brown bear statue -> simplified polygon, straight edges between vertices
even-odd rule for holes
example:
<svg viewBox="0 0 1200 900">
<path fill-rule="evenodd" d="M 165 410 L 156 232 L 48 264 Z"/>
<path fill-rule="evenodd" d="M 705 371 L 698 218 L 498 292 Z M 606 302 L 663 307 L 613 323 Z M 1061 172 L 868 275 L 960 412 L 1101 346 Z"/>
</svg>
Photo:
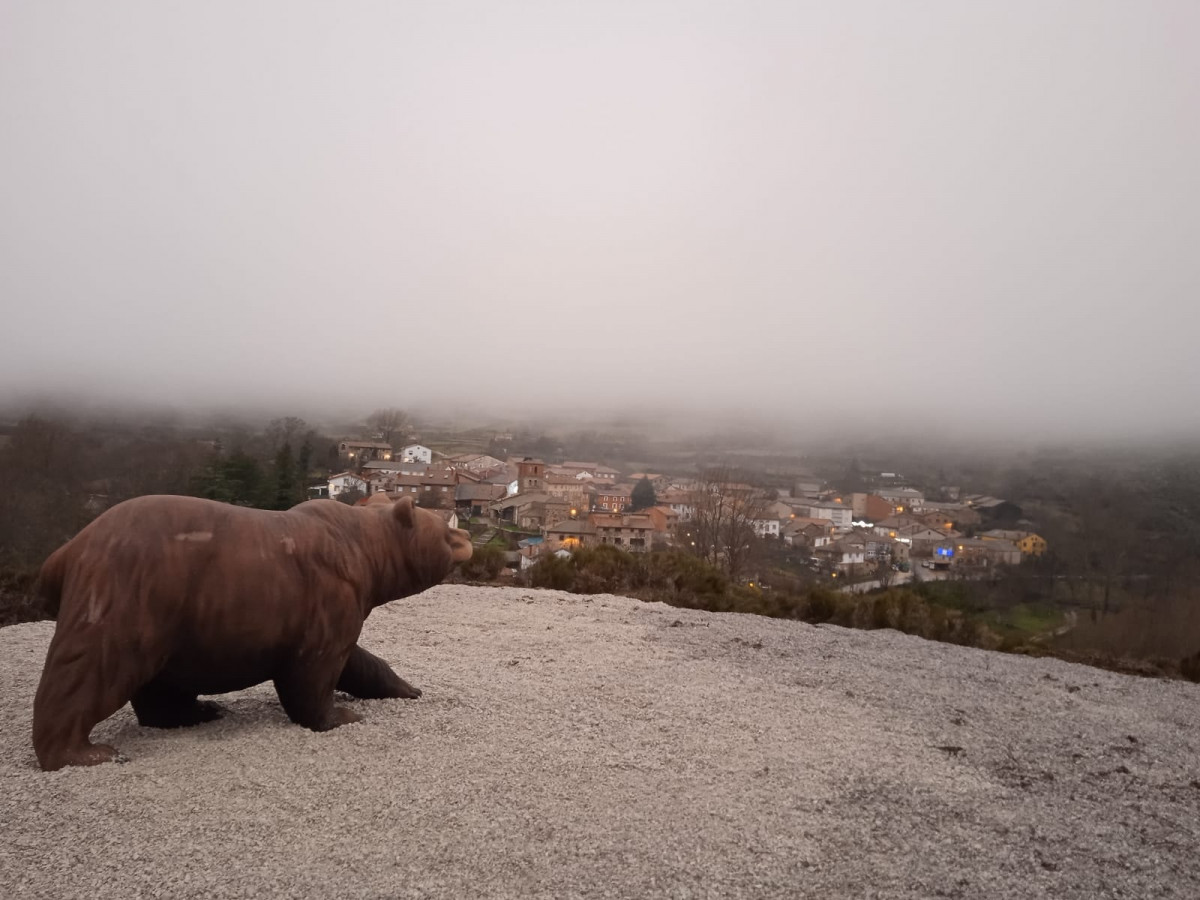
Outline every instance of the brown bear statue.
<svg viewBox="0 0 1200 900">
<path fill-rule="evenodd" d="M 442 581 L 453 565 L 472 556 L 469 536 L 406 498 L 393 502 L 379 494 L 365 504 L 353 507 L 331 500 L 308 501 L 286 511 L 264 511 L 182 496 L 147 496 L 120 503 L 101 515 L 46 560 L 40 575 L 41 593 L 58 619 L 34 702 L 33 745 L 42 769 L 97 764 L 116 757 L 115 748 L 88 740 L 93 727 L 130 701 L 141 725 L 174 728 L 216 719 L 221 709 L 197 697 L 243 689 L 270 680 L 290 720 L 319 732 L 359 720 L 359 714 L 334 703 L 334 689 L 362 698 L 415 698 L 421 693 L 393 672 L 385 662 L 356 645 L 364 621 L 375 606 L 420 592 Z"/>
</svg>

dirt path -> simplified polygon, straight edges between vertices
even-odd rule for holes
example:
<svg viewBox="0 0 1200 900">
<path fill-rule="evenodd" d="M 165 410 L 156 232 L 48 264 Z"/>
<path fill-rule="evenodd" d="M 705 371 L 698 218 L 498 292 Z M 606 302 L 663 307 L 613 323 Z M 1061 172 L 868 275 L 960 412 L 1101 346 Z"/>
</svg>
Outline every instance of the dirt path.
<svg viewBox="0 0 1200 900">
<path fill-rule="evenodd" d="M 225 720 L 178 733 L 139 729 L 128 707 L 96 730 L 131 758 L 127 764 L 41 774 L 28 741 L 31 701 L 52 623 L 0 628 L 0 897 L 166 897 L 871 897 L 1200 897 L 1200 686 L 1139 679 L 1067 664 L 959 648 L 900 635 L 682 610 L 607 596 L 585 598 L 552 592 L 446 586 L 378 611 L 364 631 L 364 643 L 427 692 L 422 700 L 362 702 L 365 722 L 319 736 L 288 724 L 268 686 L 228 696 Z"/>
</svg>

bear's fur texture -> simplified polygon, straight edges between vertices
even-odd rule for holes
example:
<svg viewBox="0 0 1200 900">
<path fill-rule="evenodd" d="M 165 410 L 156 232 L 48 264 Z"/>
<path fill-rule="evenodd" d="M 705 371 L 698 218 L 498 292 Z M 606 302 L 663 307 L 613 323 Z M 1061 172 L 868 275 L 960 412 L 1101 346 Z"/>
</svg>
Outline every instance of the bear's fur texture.
<svg viewBox="0 0 1200 900">
<path fill-rule="evenodd" d="M 130 701 L 143 726 L 178 727 L 212 720 L 220 710 L 197 695 L 226 693 L 272 680 L 283 708 L 293 721 L 319 732 L 359 720 L 359 714 L 333 703 L 335 688 L 361 698 L 415 698 L 421 694 L 379 659 L 356 645 L 364 621 L 375 606 L 425 590 L 441 581 L 456 562 L 471 558 L 470 536 L 405 498 L 395 502 L 379 495 L 356 508 L 330 500 L 309 501 L 286 511 L 263 511 L 181 496 L 148 496 L 120 503 L 100 516 L 46 560 L 40 575 L 41 593 L 58 619 L 34 702 L 33 743 L 39 764 L 46 770 L 105 762 L 117 755 L 114 747 L 90 743 L 91 728 Z"/>
</svg>

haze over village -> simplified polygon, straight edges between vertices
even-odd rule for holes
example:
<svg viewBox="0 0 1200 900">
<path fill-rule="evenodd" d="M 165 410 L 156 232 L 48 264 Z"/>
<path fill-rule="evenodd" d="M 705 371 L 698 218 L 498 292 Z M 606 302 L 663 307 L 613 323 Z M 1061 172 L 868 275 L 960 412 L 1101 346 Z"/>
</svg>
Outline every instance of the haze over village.
<svg viewBox="0 0 1200 900">
<path fill-rule="evenodd" d="M 0 896 L 721 897 L 1200 897 L 1196 692 L 1200 679 L 1200 6 L 1198 0 L 854 0 L 698 0 L 462 2 L 247 0 L 235 4 L 0 0 L 0 822 Z"/>
<path fill-rule="evenodd" d="M 0 402 L 9 407 L 63 401 L 104 408 L 249 409 L 263 419 L 294 413 L 314 422 L 389 406 L 490 420 L 634 415 L 718 427 L 730 419 L 794 434 L 1041 440 L 1194 438 L 1200 428 L 1196 235 L 1200 201 L 1196 3 L 1142 3 L 928 4 L 919 16 L 895 4 L 698 3 L 578 4 L 257 4 L 241 13 L 137 3 L 6 3 L 0 37 L 0 304 Z"/>
<path fill-rule="evenodd" d="M 602 546 L 694 554 L 740 589 L 797 590 L 853 583 L 863 590 L 954 580 L 954 609 L 1040 609 L 1011 640 L 1077 629 L 1079 611 L 1179 594 L 1194 554 L 1190 482 L 1200 430 L 1196 231 L 1200 230 L 1200 122 L 1194 114 L 1200 62 L 1186 38 L 1200 29 L 1200 8 L 1189 2 L 1022 5 L 933 2 L 917 16 L 894 5 L 763 2 L 611 5 L 254 4 L 240 14 L 138 3 L 9 5 L 0 38 L 0 297 L 10 318 L 0 333 L 0 442 L 14 517 L 39 500 L 38 479 L 67 495 L 40 528 L 13 532 L 9 567 L 22 572 L 87 518 L 139 492 L 174 492 L 275 509 L 310 498 L 414 497 L 463 523 L 499 578 L 522 578 L 539 559 Z M 1163 624 L 1156 653 L 1187 655 Z"/>
</svg>

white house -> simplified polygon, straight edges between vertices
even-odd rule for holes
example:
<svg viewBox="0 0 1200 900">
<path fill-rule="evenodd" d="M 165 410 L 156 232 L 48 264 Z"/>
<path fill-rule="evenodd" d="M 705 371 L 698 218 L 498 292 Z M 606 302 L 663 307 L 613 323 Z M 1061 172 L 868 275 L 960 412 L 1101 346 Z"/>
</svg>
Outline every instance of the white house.
<svg viewBox="0 0 1200 900">
<path fill-rule="evenodd" d="M 402 450 L 401 455 L 403 461 L 408 462 L 420 462 L 429 465 L 432 461 L 432 452 L 430 448 L 417 444 L 405 446 Z"/>
<path fill-rule="evenodd" d="M 758 519 L 754 519 L 752 523 L 756 534 L 760 537 L 767 537 L 778 538 L 780 535 L 780 520 L 776 518 L 762 518 Z"/>
<path fill-rule="evenodd" d="M 365 494 L 367 489 L 367 481 L 363 478 L 348 471 L 331 476 L 328 480 L 328 497 L 336 499 L 340 494 L 350 491 L 356 490 Z"/>
<path fill-rule="evenodd" d="M 852 529 L 853 511 L 851 507 L 832 501 L 810 501 L 805 504 L 808 510 L 808 517 L 830 520 L 838 531 L 848 531 Z"/>
<path fill-rule="evenodd" d="M 900 488 L 886 488 L 876 491 L 877 496 L 906 511 L 913 509 L 921 509 L 924 503 L 924 496 L 922 492 L 912 488 L 902 487 Z"/>
<path fill-rule="evenodd" d="M 658 497 L 659 505 L 668 506 L 677 515 L 680 522 L 692 521 L 695 517 L 695 508 L 690 490 L 669 490 Z"/>
<path fill-rule="evenodd" d="M 677 514 L 679 521 L 687 522 L 692 521 L 695 517 L 695 507 L 690 501 L 678 500 L 673 500 L 666 504 Z"/>
<path fill-rule="evenodd" d="M 459 527 L 459 519 L 456 511 L 449 509 L 436 509 L 432 511 L 446 522 L 449 528 L 456 529 Z"/>
<path fill-rule="evenodd" d="M 847 569 L 853 566 L 864 564 L 866 559 L 865 547 L 861 544 L 849 541 L 839 541 L 821 548 L 817 554 L 833 566 L 842 569 Z"/>
<path fill-rule="evenodd" d="M 527 545 L 518 549 L 519 559 L 519 567 L 521 571 L 525 571 L 535 565 L 545 556 L 552 555 L 561 558 L 569 558 L 571 554 L 570 550 L 563 548 L 561 541 L 547 541 L 539 543 Z"/>
</svg>

